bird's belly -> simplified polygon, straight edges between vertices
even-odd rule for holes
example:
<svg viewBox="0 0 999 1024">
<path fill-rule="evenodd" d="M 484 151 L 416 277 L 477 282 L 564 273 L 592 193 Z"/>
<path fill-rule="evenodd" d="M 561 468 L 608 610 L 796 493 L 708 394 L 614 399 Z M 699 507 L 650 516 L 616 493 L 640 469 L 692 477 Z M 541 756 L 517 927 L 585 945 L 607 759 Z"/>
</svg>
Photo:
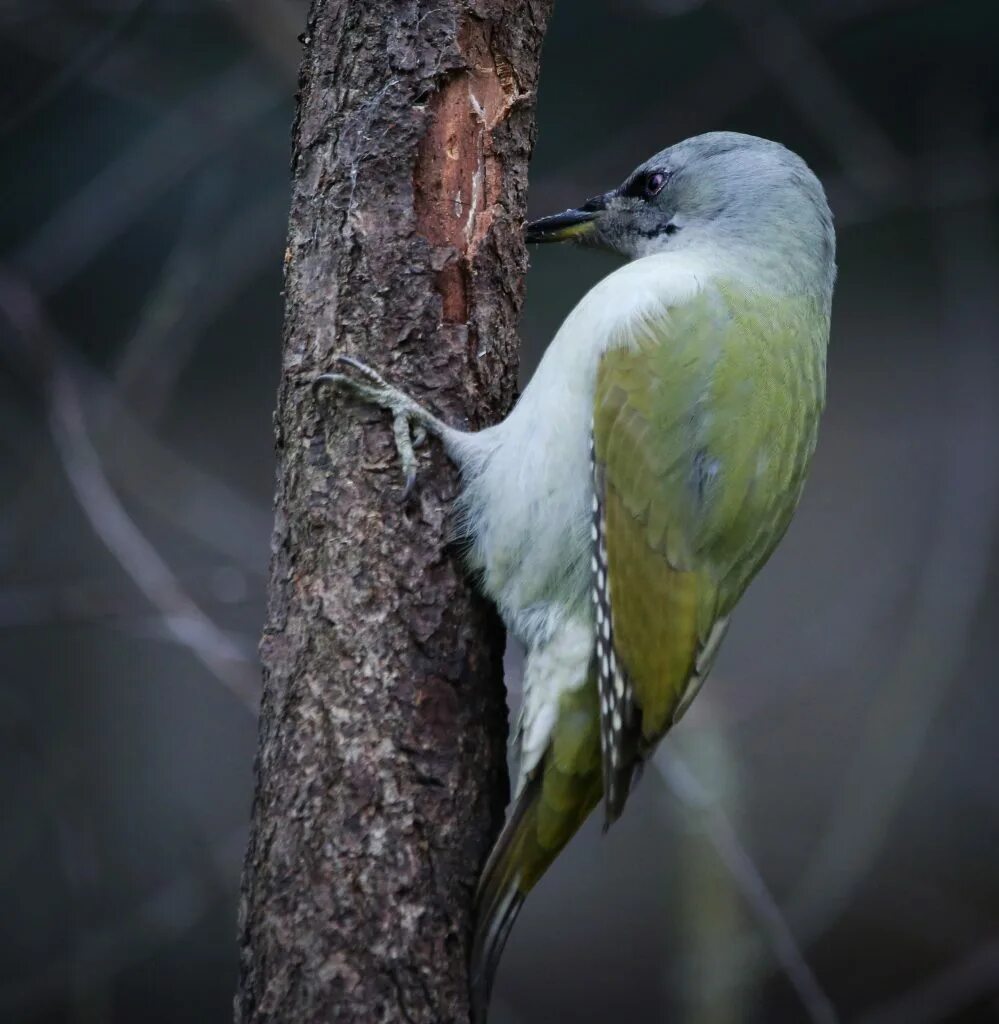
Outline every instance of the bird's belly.
<svg viewBox="0 0 999 1024">
<path fill-rule="evenodd" d="M 529 647 L 548 641 L 560 624 L 572 617 L 589 616 L 590 507 L 592 502 L 588 420 L 581 416 L 570 424 L 539 424 L 529 435 L 514 431 L 490 457 L 489 471 L 470 483 L 464 498 L 473 539 L 470 561 L 481 574 L 485 593 L 496 603 L 508 629 Z"/>
</svg>

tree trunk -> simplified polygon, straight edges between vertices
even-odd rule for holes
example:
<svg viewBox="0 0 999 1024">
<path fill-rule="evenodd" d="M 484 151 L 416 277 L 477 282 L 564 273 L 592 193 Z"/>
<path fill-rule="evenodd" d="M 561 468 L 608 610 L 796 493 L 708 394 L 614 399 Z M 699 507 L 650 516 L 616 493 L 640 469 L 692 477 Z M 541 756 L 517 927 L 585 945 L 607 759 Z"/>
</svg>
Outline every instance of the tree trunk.
<svg viewBox="0 0 999 1024">
<path fill-rule="evenodd" d="M 473 895 L 479 869 L 501 821 L 506 794 L 502 630 L 494 611 L 473 593 L 456 552 L 447 549 L 448 507 L 458 488 L 455 472 L 433 441 L 424 449 L 415 496 L 400 504 L 401 476 L 386 416 L 327 392 L 316 401 L 308 385 L 338 351 L 357 355 L 456 425 L 483 426 L 505 415 L 514 397 L 525 254 L 521 236 L 539 54 L 552 0 L 314 0 L 308 22 L 293 145 L 293 190 L 286 264 L 286 318 L 276 434 L 278 475 L 268 618 L 262 646 L 265 675 L 255 798 L 240 912 L 241 972 L 235 1019 L 241 1022 L 448 1022 L 468 1019 L 466 971 Z"/>
</svg>

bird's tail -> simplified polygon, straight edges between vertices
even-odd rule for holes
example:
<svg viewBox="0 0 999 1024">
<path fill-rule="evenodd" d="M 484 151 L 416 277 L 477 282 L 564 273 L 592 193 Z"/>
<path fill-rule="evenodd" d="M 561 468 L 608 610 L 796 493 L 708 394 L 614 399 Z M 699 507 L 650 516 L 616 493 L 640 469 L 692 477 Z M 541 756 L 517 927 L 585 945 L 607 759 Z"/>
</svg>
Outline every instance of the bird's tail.
<svg viewBox="0 0 999 1024">
<path fill-rule="evenodd" d="M 544 759 L 517 798 L 512 811 L 486 863 L 477 892 L 476 924 L 472 947 L 470 979 L 474 1024 L 485 1024 L 491 989 L 502 951 L 524 899 L 599 801 L 602 793 L 598 711 L 595 685 L 562 696 L 559 715 Z"/>
</svg>

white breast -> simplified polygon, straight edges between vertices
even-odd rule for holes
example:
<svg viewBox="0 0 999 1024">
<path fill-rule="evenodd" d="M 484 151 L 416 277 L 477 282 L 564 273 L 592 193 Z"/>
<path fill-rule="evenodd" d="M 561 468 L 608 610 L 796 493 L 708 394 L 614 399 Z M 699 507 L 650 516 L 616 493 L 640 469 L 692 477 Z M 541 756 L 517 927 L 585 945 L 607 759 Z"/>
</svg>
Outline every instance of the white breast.
<svg viewBox="0 0 999 1024">
<path fill-rule="evenodd" d="M 483 573 L 484 589 L 498 606 L 508 628 L 530 648 L 547 641 L 569 616 L 589 615 L 590 506 L 592 499 L 589 447 L 596 373 L 600 355 L 609 347 L 629 343 L 631 328 L 645 316 L 664 316 L 668 307 L 686 301 L 701 288 L 708 275 L 703 263 L 688 253 L 661 253 L 629 263 L 599 282 L 574 308 L 554 338 L 516 407 L 501 424 L 472 436 L 474 450 L 465 471 L 465 489 L 461 500 L 466 530 L 472 542 L 470 562 Z"/>
</svg>

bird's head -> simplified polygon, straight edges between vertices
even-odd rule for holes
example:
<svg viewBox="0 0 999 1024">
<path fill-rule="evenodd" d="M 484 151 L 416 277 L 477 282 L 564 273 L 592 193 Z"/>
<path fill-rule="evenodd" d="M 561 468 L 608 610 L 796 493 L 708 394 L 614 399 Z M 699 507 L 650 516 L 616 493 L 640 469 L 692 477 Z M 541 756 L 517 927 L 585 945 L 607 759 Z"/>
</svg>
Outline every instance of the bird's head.
<svg viewBox="0 0 999 1024">
<path fill-rule="evenodd" d="M 802 159 L 780 144 L 748 135 L 730 132 L 713 132 L 688 139 L 660 152 L 639 166 L 618 188 L 585 201 L 580 207 L 534 221 L 526 226 L 527 242 L 573 241 L 614 251 L 629 259 L 689 246 L 739 253 L 740 258 L 753 251 L 786 261 L 801 257 L 832 269 L 834 257 L 832 219 L 821 184 Z"/>
</svg>

